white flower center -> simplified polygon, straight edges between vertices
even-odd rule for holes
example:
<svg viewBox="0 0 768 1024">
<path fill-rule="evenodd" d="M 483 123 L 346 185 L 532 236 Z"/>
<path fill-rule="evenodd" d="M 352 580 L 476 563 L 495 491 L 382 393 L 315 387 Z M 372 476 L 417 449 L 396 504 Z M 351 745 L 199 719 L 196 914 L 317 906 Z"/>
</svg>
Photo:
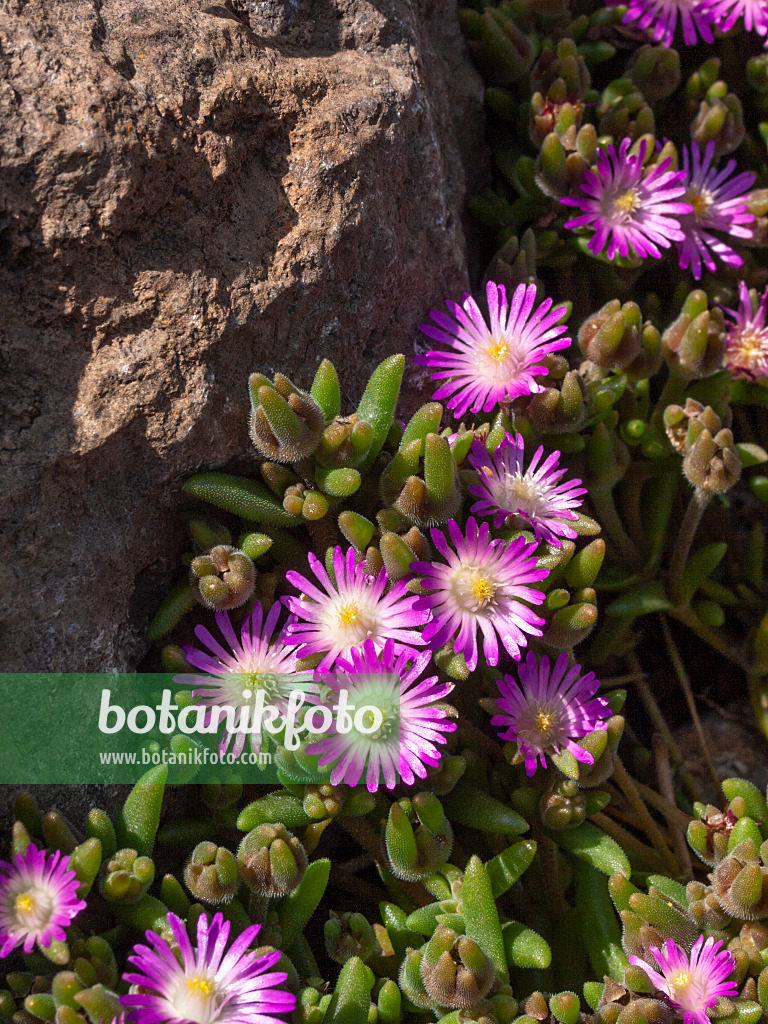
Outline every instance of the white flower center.
<svg viewBox="0 0 768 1024">
<path fill-rule="evenodd" d="M 670 978 L 670 983 L 676 993 L 686 989 L 690 984 L 692 979 L 690 973 L 686 971 L 680 971 L 679 973 Z"/>
<path fill-rule="evenodd" d="M 26 930 L 35 931 L 44 928 L 49 922 L 53 908 L 53 901 L 50 894 L 46 890 L 35 887 L 29 887 L 16 894 L 13 903 L 12 915 L 20 927 Z"/>
<path fill-rule="evenodd" d="M 504 476 L 494 481 L 493 496 L 499 507 L 512 513 L 524 513 L 532 516 L 539 515 L 545 510 L 549 488 L 519 472 L 514 473 L 506 472 Z"/>
<path fill-rule="evenodd" d="M 728 340 L 727 348 L 728 362 L 733 364 L 737 367 L 742 366 L 759 374 L 765 373 L 768 368 L 768 330 L 758 330 L 746 328 Z"/>
<path fill-rule="evenodd" d="M 180 979 L 177 989 L 168 999 L 177 1017 L 194 1021 L 198 1024 L 210 1024 L 218 1018 L 221 1004 L 223 1000 L 221 994 L 216 991 L 215 979 L 200 974 L 189 976 L 184 976 Z"/>
<path fill-rule="evenodd" d="M 400 698 L 401 694 L 401 680 L 398 674 L 373 673 L 363 677 L 355 676 L 354 695 L 353 703 L 357 709 L 367 708 L 360 716 L 360 723 L 365 731 L 359 733 L 353 729 L 353 734 L 367 743 L 374 744 L 380 743 L 389 744 L 399 733 L 401 714 Z M 378 722 L 378 726 L 373 732 L 369 731 Z M 374 707 L 378 714 L 373 711 Z"/>
<path fill-rule="evenodd" d="M 707 216 L 712 206 L 713 200 L 710 192 L 706 189 L 700 190 L 694 187 L 690 187 L 686 194 L 685 199 L 689 204 L 693 206 L 693 214 L 696 220 L 700 222 Z"/>
<path fill-rule="evenodd" d="M 530 702 L 520 715 L 516 728 L 518 736 L 533 747 L 547 749 L 560 744 L 560 716 L 556 707 Z"/>
<path fill-rule="evenodd" d="M 451 592 L 460 608 L 466 611 L 476 612 L 487 607 L 493 601 L 499 585 L 497 581 L 487 569 L 476 567 L 464 566 L 458 570 L 451 584 Z"/>
<path fill-rule="evenodd" d="M 373 635 L 377 626 L 377 620 L 374 610 L 358 600 L 347 600 L 335 604 L 329 609 L 329 614 L 326 621 L 328 629 L 334 642 L 346 645 L 356 645 Z"/>
<path fill-rule="evenodd" d="M 517 372 L 519 359 L 515 352 L 514 342 L 506 335 L 502 333 L 499 337 L 493 336 L 489 338 L 488 342 L 478 353 L 482 361 L 479 371 L 490 381 L 497 383 L 509 381 Z"/>
</svg>

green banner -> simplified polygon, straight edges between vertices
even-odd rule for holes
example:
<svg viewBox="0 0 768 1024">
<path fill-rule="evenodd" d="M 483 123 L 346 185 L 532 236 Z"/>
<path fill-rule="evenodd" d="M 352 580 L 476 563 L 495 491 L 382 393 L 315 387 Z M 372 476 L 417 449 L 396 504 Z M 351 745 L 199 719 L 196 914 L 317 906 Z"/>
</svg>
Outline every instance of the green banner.
<svg viewBox="0 0 768 1024">
<path fill-rule="evenodd" d="M 170 783 L 204 783 L 236 778 L 245 783 L 326 782 L 332 767 L 318 769 L 318 758 L 307 756 L 300 742 L 316 740 L 333 728 L 335 704 L 322 705 L 310 673 L 275 676 L 270 692 L 280 691 L 280 703 L 269 703 L 263 689 L 251 688 L 245 676 L 242 689 L 234 680 L 228 691 L 231 703 L 219 708 L 203 707 L 203 697 L 194 697 L 192 687 L 180 687 L 169 674 L 38 674 L 0 674 L 0 706 L 3 710 L 3 742 L 0 746 L 0 784 L 89 784 L 136 783 L 152 765 L 168 764 Z M 316 734 L 307 734 L 305 716 L 310 711 Z"/>
</svg>

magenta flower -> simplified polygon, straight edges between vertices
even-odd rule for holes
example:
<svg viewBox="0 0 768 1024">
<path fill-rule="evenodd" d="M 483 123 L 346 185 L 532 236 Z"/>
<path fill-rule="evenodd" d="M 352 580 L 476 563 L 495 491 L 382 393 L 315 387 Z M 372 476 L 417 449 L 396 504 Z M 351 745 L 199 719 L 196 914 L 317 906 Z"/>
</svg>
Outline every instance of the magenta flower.
<svg viewBox="0 0 768 1024">
<path fill-rule="evenodd" d="M 216 623 L 230 649 L 223 648 L 206 627 L 198 624 L 194 633 L 209 651 L 204 653 L 189 645 L 182 648 L 189 664 L 207 674 L 182 674 L 174 676 L 174 683 L 196 687 L 192 694 L 206 707 L 227 706 L 237 709 L 250 705 L 259 691 L 264 691 L 264 704 L 285 709 L 287 696 L 295 682 L 290 674 L 295 672 L 297 663 L 296 646 L 289 646 L 285 628 L 272 640 L 282 608 L 278 602 L 272 606 L 264 621 L 262 606 L 257 601 L 252 615 L 243 620 L 239 640 L 226 611 L 216 612 Z M 246 733 L 228 730 L 226 721 L 218 753 L 223 756 L 234 736 L 232 753 L 239 758 L 245 745 Z M 260 734 L 250 734 L 254 750 L 259 748 Z"/>
<path fill-rule="evenodd" d="M 525 662 L 518 667 L 519 683 L 509 674 L 497 683 L 501 693 L 496 702 L 502 714 L 493 717 L 490 724 L 505 727 L 500 736 L 501 740 L 517 742 L 525 763 L 527 776 L 534 776 L 538 761 L 546 768 L 546 753 L 559 755 L 563 749 L 569 751 L 579 762 L 593 764 L 593 756 L 574 741 L 598 729 L 605 728 L 605 720 L 612 715 L 607 700 L 595 696 L 600 685 L 592 672 L 580 677 L 581 668 L 578 664 L 568 668 L 568 655 L 564 652 L 558 658 L 551 672 L 549 658 L 544 656 L 539 663 L 533 653 L 529 652 Z"/>
<path fill-rule="evenodd" d="M 334 764 L 330 778 L 331 784 L 357 785 L 364 771 L 368 790 L 376 793 L 381 780 L 391 790 L 401 780 L 409 785 L 428 774 L 426 766 L 437 767 L 442 753 L 434 744 L 446 744 L 448 733 L 457 729 L 444 708 L 434 706 L 452 691 L 453 683 L 439 683 L 437 675 L 419 681 L 419 677 L 430 660 L 431 652 L 401 652 L 396 658 L 393 640 L 387 640 L 380 654 L 371 640 L 365 640 L 361 649 L 353 648 L 350 653 L 350 661 L 339 659 L 332 674 L 327 674 L 321 679 L 337 694 L 346 689 L 351 728 L 345 732 L 338 728 L 338 719 L 334 719 L 333 732 L 306 747 L 308 755 L 321 755 L 320 766 Z M 354 713 L 367 707 L 362 722 Z"/>
<path fill-rule="evenodd" d="M 764 0 L 705 0 L 699 6 L 698 11 L 711 19 L 719 30 L 723 32 L 729 31 L 736 23 L 739 18 L 743 18 L 746 31 L 754 31 L 764 37 L 768 32 L 768 6 Z"/>
<path fill-rule="evenodd" d="M 298 572 L 288 571 L 285 578 L 303 594 L 302 598 L 288 597 L 283 600 L 299 620 L 288 623 L 287 632 L 303 645 L 298 652 L 299 658 L 323 652 L 324 656 L 318 667 L 329 670 L 339 656 L 347 657 L 353 647 L 361 645 L 366 639 L 371 639 L 379 651 L 387 639 L 393 639 L 396 651 L 425 644 L 420 633 L 410 627 L 424 625 L 429 615 L 416 610 L 416 598 L 406 593 L 407 581 L 401 580 L 385 595 L 388 575 L 383 568 L 374 579 L 366 573 L 353 548 L 344 555 L 337 545 L 333 558 L 335 585 L 330 579 L 324 567 L 312 553 L 308 555 L 310 567 L 324 589 L 324 592 Z"/>
<path fill-rule="evenodd" d="M 488 281 L 486 289 L 490 318 L 489 327 L 474 299 L 465 293 L 462 307 L 451 301 L 445 302 L 455 319 L 437 310 L 429 313 L 438 326 L 423 324 L 419 329 L 429 337 L 450 347 L 450 351 L 434 350 L 416 358 L 416 362 L 435 370 L 432 374 L 433 381 L 446 380 L 434 394 L 435 399 L 448 398 L 447 405 L 459 419 L 467 412 L 491 412 L 499 403 L 544 390 L 533 378 L 548 371 L 541 361 L 548 354 L 569 346 L 570 338 L 560 336 L 567 330 L 561 322 L 566 311 L 561 305 L 550 311 L 552 300 L 547 299 L 534 310 L 537 287 L 521 285 L 514 292 L 508 309 L 505 287 Z"/>
<path fill-rule="evenodd" d="M 684 1024 L 711 1024 L 705 1010 L 715 1006 L 720 997 L 731 998 L 739 994 L 735 980 L 729 980 L 736 969 L 736 962 L 732 953 L 721 948 L 724 943 L 700 935 L 694 944 L 689 958 L 673 940 L 666 940 L 663 953 L 655 945 L 649 948 L 662 973 L 657 972 L 638 956 L 629 956 L 629 962 L 641 968 L 660 992 L 667 996 L 672 1006 L 682 1013 Z"/>
<path fill-rule="evenodd" d="M 224 955 L 231 926 L 219 912 L 210 921 L 204 912 L 197 920 L 197 948 L 193 950 L 184 922 L 171 912 L 168 919 L 181 958 L 161 936 L 150 930 L 145 933 L 149 945 L 137 944 L 128 960 L 137 969 L 123 976 L 132 986 L 129 994 L 121 996 L 121 1003 L 129 1008 L 128 1020 L 134 1024 L 280 1024 L 286 1024 L 274 1015 L 288 1013 L 296 1007 L 296 996 L 278 987 L 289 977 L 284 971 L 269 972 L 282 956 L 278 950 L 260 956 L 248 950 L 261 928 L 258 924 L 247 927 Z"/>
<path fill-rule="evenodd" d="M 702 277 L 702 264 L 712 273 L 716 268 L 715 255 L 730 267 L 742 266 L 743 260 L 726 242 L 712 234 L 712 230 L 739 238 L 751 239 L 753 231 L 744 225 L 754 222 L 754 215 L 748 211 L 746 192 L 754 185 L 755 175 L 750 172 L 743 172 L 728 180 L 737 164 L 731 159 L 720 172 L 711 166 L 716 147 L 714 141 L 709 141 L 703 158 L 697 142 L 683 148 L 684 171 L 687 177 L 685 199 L 692 207 L 692 212 L 679 217 L 684 239 L 677 242 L 681 269 L 690 267 L 695 280 Z"/>
<path fill-rule="evenodd" d="M 724 358 L 724 365 L 731 373 L 734 378 L 752 381 L 765 381 L 768 377 L 768 327 L 766 327 L 766 314 L 768 307 L 768 287 L 764 292 L 756 310 L 745 282 L 741 281 L 739 285 L 739 305 L 737 310 L 725 310 L 735 320 L 730 326 Z"/>
<path fill-rule="evenodd" d="M 636 22 L 638 28 L 645 30 L 650 28 L 654 39 L 668 47 L 672 47 L 679 14 L 682 25 L 685 45 L 696 45 L 699 36 L 707 43 L 712 44 L 714 40 L 712 29 L 713 16 L 703 9 L 698 0 L 629 0 L 628 9 L 622 20 L 626 23 Z"/>
<path fill-rule="evenodd" d="M 0 860 L 0 958 L 6 958 L 15 947 L 22 946 L 25 953 L 32 952 L 35 942 L 46 948 L 54 940 L 63 942 L 66 938 L 65 929 L 80 911 L 86 907 L 86 901 L 77 898 L 79 883 L 74 871 L 69 868 L 69 858 L 57 851 L 50 855 L 30 843 L 25 852 L 16 855 L 13 864 Z"/>
<path fill-rule="evenodd" d="M 586 195 L 561 199 L 562 204 L 582 209 L 582 215 L 565 222 L 565 228 L 593 227 L 595 231 L 586 248 L 598 255 L 608 244 L 607 255 L 610 260 L 618 253 L 622 257 L 632 256 L 661 258 L 660 248 L 668 248 L 672 241 L 682 241 L 684 236 L 677 217 L 693 210 L 688 202 L 673 202 L 685 194 L 685 171 L 670 171 L 671 158 L 656 166 L 644 178 L 643 168 L 647 150 L 647 141 L 643 141 L 636 155 L 629 155 L 630 139 L 624 138 L 617 153 L 612 145 L 598 153 L 596 171 L 588 170 L 581 188 Z"/>
<path fill-rule="evenodd" d="M 541 636 L 544 621 L 523 602 L 539 605 L 545 600 L 543 592 L 526 585 L 545 579 L 549 570 L 537 568 L 534 544 L 528 544 L 522 536 L 508 544 L 500 540 L 490 540 L 488 523 L 478 526 L 474 518 L 468 518 L 465 537 L 455 520 L 448 522 L 448 530 L 456 551 L 451 550 L 443 533 L 436 528 L 431 531 L 432 541 L 448 564 L 419 562 L 411 563 L 411 570 L 422 575 L 422 588 L 433 593 L 419 598 L 416 607 L 430 613 L 432 618 L 423 631 L 424 639 L 434 651 L 453 638 L 455 653 L 463 652 L 468 668 L 473 672 L 478 662 L 477 630 L 482 631 L 484 656 L 489 666 L 498 664 L 499 652 L 497 634 L 507 652 L 518 660 L 521 648 L 527 644 L 527 634 Z"/>
<path fill-rule="evenodd" d="M 587 493 L 586 488 L 579 487 L 580 479 L 557 483 L 568 468 L 558 466 L 561 453 L 555 450 L 539 465 L 544 449 L 540 446 L 532 458 L 528 469 L 524 471 L 524 440 L 522 436 L 507 434 L 492 456 L 480 440 L 473 441 L 469 460 L 480 476 L 480 485 L 469 486 L 469 493 L 481 499 L 472 506 L 471 512 L 479 516 L 494 515 L 494 527 L 498 528 L 510 517 L 519 517 L 524 521 L 523 525 L 532 527 L 537 538 L 559 547 L 561 543 L 560 537 L 574 538 L 578 534 L 562 520 L 576 520 L 579 516 L 572 510 L 582 505 L 581 496 Z"/>
</svg>

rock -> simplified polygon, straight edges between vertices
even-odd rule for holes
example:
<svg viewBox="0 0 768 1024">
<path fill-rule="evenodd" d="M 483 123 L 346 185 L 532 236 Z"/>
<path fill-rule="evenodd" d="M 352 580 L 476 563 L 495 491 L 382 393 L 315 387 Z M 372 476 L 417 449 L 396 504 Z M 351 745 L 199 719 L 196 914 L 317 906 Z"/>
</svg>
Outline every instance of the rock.
<svg viewBox="0 0 768 1024">
<path fill-rule="evenodd" d="M 238 455 L 253 469 L 246 429 L 246 374 L 282 370 L 306 386 L 321 356 L 335 360 L 350 404 L 372 368 L 390 352 L 412 354 L 417 326 L 432 307 L 467 287 L 462 216 L 467 165 L 473 177 L 482 163 L 482 87 L 463 50 L 454 0 L 8 0 L 0 25 L 0 130 L 2 134 L 0 232 L 0 369 L 4 410 L 0 440 L 0 532 L 4 566 L 0 663 L 5 671 L 121 671 L 136 666 L 144 651 L 144 630 L 161 597 L 178 574 L 180 481 L 193 470 L 222 466 Z M 426 379 L 413 367 L 408 373 L 411 405 Z"/>
</svg>

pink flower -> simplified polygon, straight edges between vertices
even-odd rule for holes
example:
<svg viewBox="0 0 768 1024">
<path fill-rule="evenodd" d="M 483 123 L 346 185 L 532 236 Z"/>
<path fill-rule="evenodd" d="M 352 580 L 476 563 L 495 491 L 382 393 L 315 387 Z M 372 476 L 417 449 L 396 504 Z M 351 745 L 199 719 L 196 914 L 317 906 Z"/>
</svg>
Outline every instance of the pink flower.
<svg viewBox="0 0 768 1024">
<path fill-rule="evenodd" d="M 663 953 L 657 946 L 651 946 L 650 951 L 660 968 L 661 974 L 639 957 L 629 956 L 630 963 L 641 968 L 660 992 L 667 996 L 672 1006 L 683 1014 L 684 1024 L 710 1024 L 706 1010 L 715 1006 L 720 997 L 731 998 L 739 994 L 735 980 L 729 980 L 736 969 L 735 957 L 728 951 L 720 949 L 724 943 L 700 935 L 694 944 L 689 958 L 673 940 L 666 940 Z"/>
<path fill-rule="evenodd" d="M 696 45 L 699 36 L 707 43 L 712 44 L 714 40 L 711 26 L 713 21 L 712 15 L 700 6 L 698 0 L 629 0 L 628 9 L 623 19 L 625 23 L 636 22 L 639 29 L 652 29 L 653 38 L 668 47 L 672 47 L 679 15 L 682 25 L 685 45 Z"/>
<path fill-rule="evenodd" d="M 632 256 L 661 258 L 661 249 L 669 247 L 673 241 L 682 241 L 684 237 L 678 217 L 693 210 L 688 202 L 673 202 L 685 194 L 685 171 L 670 171 L 671 158 L 656 166 L 644 177 L 644 164 L 647 152 L 647 141 L 643 141 L 636 155 L 629 155 L 630 139 L 624 138 L 617 153 L 612 145 L 598 153 L 596 171 L 587 171 L 581 188 L 586 195 L 561 199 L 562 204 L 579 208 L 583 214 L 566 222 L 565 228 L 592 227 L 596 231 L 586 247 L 595 254 L 600 254 L 607 245 L 607 257 L 612 260 L 617 253 L 622 257 Z"/>
<path fill-rule="evenodd" d="M 416 609 L 416 598 L 406 593 L 407 581 L 402 579 L 387 593 L 388 574 L 383 568 L 374 579 L 365 572 L 363 561 L 358 561 L 354 548 L 349 548 L 346 556 L 337 545 L 333 557 L 335 583 L 331 581 L 323 565 L 312 553 L 308 555 L 309 564 L 323 590 L 296 571 L 288 571 L 285 578 L 303 594 L 302 598 L 288 597 L 283 600 L 298 620 L 288 624 L 287 633 L 303 645 L 297 652 L 301 658 L 322 652 L 324 656 L 318 668 L 330 669 L 338 656 L 347 657 L 353 647 L 363 644 L 366 639 L 371 639 L 379 651 L 387 639 L 393 639 L 397 652 L 425 644 L 421 634 L 411 627 L 424 625 L 430 616 Z"/>
<path fill-rule="evenodd" d="M 180 954 L 178 958 L 169 944 L 153 931 L 146 931 L 147 945 L 137 944 L 128 960 L 136 969 L 123 977 L 132 987 L 129 994 L 121 996 L 121 1003 L 129 1008 L 128 1019 L 133 1024 L 286 1024 L 274 1015 L 290 1013 L 296 1006 L 296 997 L 280 987 L 289 977 L 282 971 L 269 971 L 280 960 L 281 952 L 275 951 L 259 956 L 249 949 L 261 928 L 259 924 L 248 926 L 225 953 L 231 925 L 219 912 L 209 921 L 206 912 L 199 915 L 197 922 L 197 948 L 193 950 L 184 922 L 171 912 L 167 918 Z"/>
<path fill-rule="evenodd" d="M 499 658 L 498 638 L 510 655 L 519 660 L 521 647 L 527 644 L 527 634 L 541 636 L 543 621 L 525 602 L 538 605 L 544 602 L 544 593 L 527 585 L 544 579 L 549 570 L 537 568 L 534 544 L 528 544 L 522 536 L 508 544 L 500 540 L 490 540 L 488 523 L 478 527 L 475 518 L 468 518 L 465 537 L 455 520 L 448 522 L 448 529 L 455 551 L 451 550 L 443 533 L 436 528 L 431 531 L 432 541 L 448 564 L 415 561 L 411 565 L 412 571 L 423 575 L 421 582 L 423 589 L 435 592 L 419 598 L 415 607 L 431 614 L 432 618 L 423 631 L 424 639 L 434 651 L 453 638 L 455 653 L 463 652 L 469 669 L 475 670 L 478 659 L 477 632 L 481 631 L 484 639 L 483 650 L 487 663 L 495 667 Z"/>
<path fill-rule="evenodd" d="M 750 381 L 764 381 L 768 379 L 768 327 L 766 327 L 766 314 L 768 307 L 768 288 L 764 292 L 756 309 L 744 280 L 739 283 L 739 306 L 737 310 L 725 310 L 733 319 L 726 341 L 724 365 L 731 373 L 735 379 L 742 379 Z"/>
<path fill-rule="evenodd" d="M 35 942 L 47 948 L 53 940 L 64 942 L 66 936 L 65 929 L 86 905 L 85 901 L 77 898 L 79 883 L 74 871 L 69 868 L 69 858 L 57 851 L 50 855 L 30 843 L 25 852 L 16 855 L 13 864 L 0 860 L 0 958 L 6 958 L 15 947 L 22 946 L 25 953 L 32 952 Z"/>
<path fill-rule="evenodd" d="M 737 164 L 731 159 L 720 172 L 711 166 L 716 147 L 714 141 L 709 141 L 702 159 L 700 147 L 695 142 L 683 148 L 684 171 L 687 176 L 685 198 L 692 208 L 692 212 L 679 217 L 684 239 L 677 242 L 681 269 L 686 269 L 689 265 L 696 281 L 702 277 L 702 264 L 712 273 L 716 268 L 715 255 L 728 265 L 734 267 L 742 265 L 743 259 L 723 240 L 712 234 L 713 231 L 739 238 L 750 239 L 753 233 L 746 225 L 754 221 L 754 215 L 748 211 L 746 192 L 754 185 L 755 175 L 750 172 L 740 173 L 728 181 Z"/>
<path fill-rule="evenodd" d="M 434 767 L 440 763 L 441 751 L 434 745 L 447 743 L 447 734 L 457 728 L 448 718 L 446 710 L 434 705 L 453 690 L 453 683 L 439 683 L 437 675 L 418 681 L 430 658 L 431 652 L 403 652 L 395 659 L 393 640 L 387 640 L 380 655 L 371 640 L 366 640 L 360 649 L 352 648 L 349 661 L 338 659 L 333 673 L 320 677 L 336 694 L 346 689 L 348 705 L 378 709 L 381 721 L 368 720 L 360 729 L 355 723 L 347 733 L 338 730 L 307 746 L 308 755 L 321 755 L 320 766 L 334 764 L 330 778 L 331 784 L 357 785 L 364 771 L 368 790 L 375 793 L 381 781 L 391 790 L 398 782 L 398 775 L 408 786 L 427 775 L 426 765 Z"/>
<path fill-rule="evenodd" d="M 186 645 L 182 650 L 190 665 L 208 674 L 182 674 L 174 676 L 174 683 L 196 687 L 193 693 L 205 707 L 226 706 L 238 709 L 250 704 L 255 693 L 263 689 L 265 703 L 284 708 L 293 682 L 292 677 L 297 665 L 296 646 L 288 645 L 285 627 L 273 640 L 282 605 L 275 603 L 264 620 L 262 606 L 257 602 L 252 615 L 243 620 L 239 640 L 226 611 L 216 612 L 216 623 L 230 649 L 223 648 L 206 627 L 198 625 L 194 632 L 210 653 Z M 239 758 L 245 745 L 246 733 L 229 731 L 226 727 L 219 748 L 219 755 L 226 753 L 233 738 L 232 754 Z M 253 749 L 259 749 L 260 735 L 252 734 Z"/>
<path fill-rule="evenodd" d="M 527 776 L 535 775 L 538 760 L 546 768 L 546 753 L 559 755 L 564 748 L 582 763 L 593 764 L 593 756 L 574 741 L 598 729 L 605 728 L 605 719 L 612 715 L 606 699 L 595 697 L 600 685 L 592 672 L 580 677 L 581 668 L 578 664 L 568 668 L 568 656 L 565 652 L 560 655 L 551 672 L 549 658 L 544 656 L 539 663 L 533 653 L 529 652 L 525 662 L 518 667 L 519 684 L 510 674 L 497 682 L 501 695 L 496 702 L 502 713 L 491 718 L 491 725 L 505 727 L 500 736 L 501 740 L 517 742 L 524 759 Z"/>
<path fill-rule="evenodd" d="M 535 453 L 527 470 L 524 470 L 524 440 L 522 436 L 507 434 L 492 456 L 480 440 L 473 441 L 469 460 L 480 476 L 480 484 L 469 487 L 469 493 L 481 499 L 472 506 L 471 511 L 478 516 L 494 515 L 494 527 L 499 528 L 510 516 L 520 516 L 526 526 L 532 527 L 537 538 L 559 547 L 561 543 L 560 537 L 573 538 L 578 534 L 562 520 L 576 520 L 579 516 L 572 510 L 582 505 L 581 496 L 587 493 L 586 488 L 579 487 L 580 479 L 557 483 L 567 471 L 566 467 L 558 467 L 561 453 L 555 450 L 539 465 L 544 449 L 541 445 Z"/>
<path fill-rule="evenodd" d="M 705 0 L 698 7 L 699 12 L 712 20 L 718 29 L 723 32 L 729 31 L 736 23 L 739 18 L 743 18 L 746 31 L 754 31 L 763 36 L 768 35 L 768 6 L 764 0 Z"/>
<path fill-rule="evenodd" d="M 514 293 L 508 310 L 505 287 L 488 281 L 486 290 L 490 319 L 489 327 L 474 299 L 466 293 L 462 307 L 451 301 L 445 302 L 455 319 L 435 309 L 429 314 L 438 326 L 421 325 L 420 330 L 429 337 L 450 347 L 450 351 L 434 350 L 416 358 L 416 362 L 435 370 L 432 374 L 433 381 L 446 380 L 434 394 L 436 400 L 448 399 L 447 405 L 459 419 L 470 409 L 473 413 L 493 411 L 499 403 L 544 390 L 535 380 L 535 375 L 547 372 L 541 360 L 548 354 L 569 346 L 570 338 L 560 336 L 567 330 L 562 321 L 566 311 L 561 305 L 550 311 L 553 300 L 547 299 L 535 309 L 536 285 L 520 285 Z"/>
</svg>

